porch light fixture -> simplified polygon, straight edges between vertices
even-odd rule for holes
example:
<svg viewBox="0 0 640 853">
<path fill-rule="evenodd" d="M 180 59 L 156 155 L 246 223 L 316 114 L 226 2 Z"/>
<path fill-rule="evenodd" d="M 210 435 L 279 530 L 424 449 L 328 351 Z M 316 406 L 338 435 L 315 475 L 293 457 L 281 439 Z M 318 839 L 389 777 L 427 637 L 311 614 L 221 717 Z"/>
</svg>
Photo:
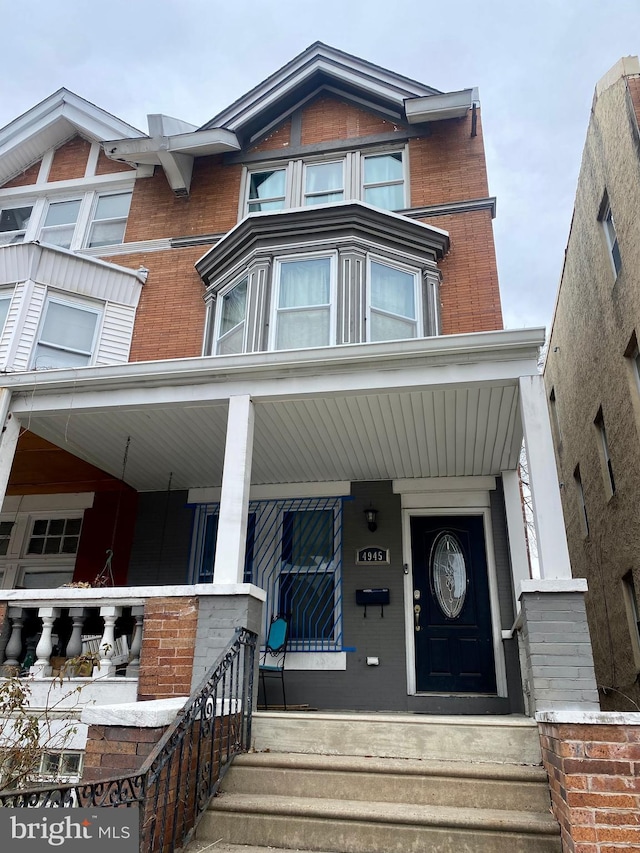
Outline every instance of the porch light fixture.
<svg viewBox="0 0 640 853">
<path fill-rule="evenodd" d="M 369 531 L 374 532 L 377 530 L 376 515 L 377 517 L 377 510 L 373 508 L 371 504 L 370 504 L 369 508 L 365 509 L 364 511 Z"/>
</svg>

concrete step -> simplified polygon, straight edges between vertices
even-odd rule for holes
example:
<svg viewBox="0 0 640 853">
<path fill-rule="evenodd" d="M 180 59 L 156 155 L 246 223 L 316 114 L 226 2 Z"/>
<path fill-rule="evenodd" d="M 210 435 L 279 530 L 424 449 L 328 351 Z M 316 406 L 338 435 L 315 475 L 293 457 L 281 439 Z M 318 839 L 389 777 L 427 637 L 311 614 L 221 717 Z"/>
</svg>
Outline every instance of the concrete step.
<svg viewBox="0 0 640 853">
<path fill-rule="evenodd" d="M 474 808 L 546 812 L 550 804 L 546 773 L 539 767 L 448 761 L 423 761 L 407 759 L 387 759 L 352 756 L 337 756 L 272 753 L 252 753 L 236 757 L 224 780 L 223 787 L 225 793 L 259 794 L 264 793 L 287 797 L 312 797 L 358 801 L 374 800 L 390 803 L 410 803 L 426 805 L 470 806 Z"/>
<path fill-rule="evenodd" d="M 530 718 L 515 716 L 453 717 L 389 714 L 298 712 L 263 712 L 253 714 L 252 744 L 255 751 L 288 752 L 333 755 L 354 755 L 414 759 L 447 760 L 458 759 L 462 761 L 537 765 L 542 763 L 537 726 Z"/>
<path fill-rule="evenodd" d="M 220 843 L 251 844 L 284 849 L 339 851 L 343 853 L 404 853 L 429 850 L 433 853 L 560 853 L 560 842 L 557 824 L 550 815 L 531 812 L 394 803 L 267 795 L 223 794 L 215 799 L 199 825 L 197 840 L 219 839 Z"/>
</svg>

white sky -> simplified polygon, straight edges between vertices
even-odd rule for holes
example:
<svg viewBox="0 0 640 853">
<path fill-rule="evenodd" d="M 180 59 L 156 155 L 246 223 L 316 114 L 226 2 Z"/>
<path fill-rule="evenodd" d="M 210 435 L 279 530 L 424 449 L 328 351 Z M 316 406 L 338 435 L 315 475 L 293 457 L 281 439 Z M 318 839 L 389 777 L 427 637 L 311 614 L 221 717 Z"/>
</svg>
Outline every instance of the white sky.
<svg viewBox="0 0 640 853">
<path fill-rule="evenodd" d="M 633 0 L 451 0 L 442 3 L 431 0 L 232 0 L 110 0 L 33 0 L 29 3 L 0 0 L 3 72 L 0 87 L 0 128 L 63 85 L 146 132 L 146 113 L 166 113 L 200 125 L 317 39 L 444 91 L 479 86 L 491 193 L 498 197 L 495 232 L 506 326 L 549 325 L 569 227 L 579 165 L 595 82 L 622 56 L 640 52 L 640 2 Z"/>
</svg>

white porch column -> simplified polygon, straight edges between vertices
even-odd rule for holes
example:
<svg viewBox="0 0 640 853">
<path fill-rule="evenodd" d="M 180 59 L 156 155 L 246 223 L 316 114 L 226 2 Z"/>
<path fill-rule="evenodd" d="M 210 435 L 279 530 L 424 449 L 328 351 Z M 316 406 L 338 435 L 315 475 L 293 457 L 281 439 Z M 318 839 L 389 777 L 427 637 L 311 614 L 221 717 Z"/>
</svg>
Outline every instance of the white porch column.
<svg viewBox="0 0 640 853">
<path fill-rule="evenodd" d="M 514 604 L 516 614 L 520 609 L 520 603 L 518 599 L 518 591 L 523 580 L 529 580 L 530 574 L 528 554 L 519 475 L 517 470 L 507 470 L 502 472 L 502 477 L 507 528 L 515 600 Z"/>
<path fill-rule="evenodd" d="M 243 583 L 244 569 L 254 429 L 254 407 L 249 395 L 230 397 L 229 405 L 217 540 L 214 565 L 213 582 L 229 584 Z"/>
<path fill-rule="evenodd" d="M 51 672 L 50 658 L 53 648 L 53 641 L 52 637 L 54 621 L 60 616 L 60 609 L 52 607 L 39 607 L 38 614 L 42 621 L 42 631 L 40 639 L 36 647 L 36 654 L 37 658 L 30 671 L 34 678 L 41 679 L 50 676 Z"/>
<path fill-rule="evenodd" d="M 520 377 L 520 405 L 528 463 L 534 521 L 536 532 L 541 579 L 571 579 L 571 571 L 551 431 L 542 375 Z"/>
<path fill-rule="evenodd" d="M 20 420 L 9 411 L 11 400 L 11 391 L 6 388 L 0 388 L 0 508 L 5 498 L 9 478 L 14 459 L 20 428 Z"/>
</svg>

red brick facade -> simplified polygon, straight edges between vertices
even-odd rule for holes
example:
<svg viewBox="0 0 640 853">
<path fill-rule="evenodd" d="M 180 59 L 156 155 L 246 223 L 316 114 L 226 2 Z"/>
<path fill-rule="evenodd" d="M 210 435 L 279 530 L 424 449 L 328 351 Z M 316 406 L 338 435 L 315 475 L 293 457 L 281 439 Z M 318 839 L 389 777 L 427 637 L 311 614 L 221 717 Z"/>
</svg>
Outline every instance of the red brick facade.
<svg viewBox="0 0 640 853">
<path fill-rule="evenodd" d="M 29 167 L 19 175 L 2 185 L 2 189 L 16 188 L 24 186 L 28 186 L 36 183 L 41 165 L 41 160 Z"/>
<path fill-rule="evenodd" d="M 144 614 L 144 630 L 140 661 L 140 675 L 138 687 L 138 701 L 190 695 L 198 612 L 198 603 L 196 597 L 147 598 Z"/>
<path fill-rule="evenodd" d="M 49 182 L 68 180 L 81 178 L 85 175 L 91 144 L 83 138 L 76 136 L 55 151 L 48 178 Z"/>
<path fill-rule="evenodd" d="M 391 131 L 396 127 L 393 122 L 339 100 L 325 97 L 315 101 L 303 111 L 302 118 L 301 141 L 303 145 L 349 139 L 356 137 Z"/>
<path fill-rule="evenodd" d="M 137 771 L 165 732 L 166 727 L 149 728 L 122 726 L 89 725 L 84 759 L 83 782 L 97 781 L 123 773 Z"/>
<path fill-rule="evenodd" d="M 640 725 L 540 724 L 543 759 L 550 781 L 553 811 L 561 826 L 563 853 L 619 853 L 623 851 L 640 850 Z"/>
</svg>

